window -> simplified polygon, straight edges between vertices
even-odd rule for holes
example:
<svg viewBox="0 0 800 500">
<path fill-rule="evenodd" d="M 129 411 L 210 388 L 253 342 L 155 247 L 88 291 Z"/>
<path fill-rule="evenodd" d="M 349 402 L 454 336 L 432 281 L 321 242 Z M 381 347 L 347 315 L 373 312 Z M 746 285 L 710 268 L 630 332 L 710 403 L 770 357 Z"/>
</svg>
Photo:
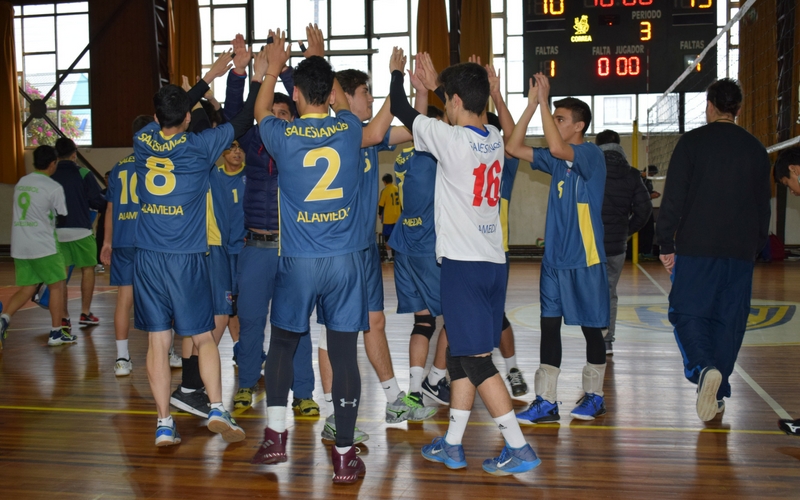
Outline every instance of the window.
<svg viewBox="0 0 800 500">
<path fill-rule="evenodd" d="M 56 127 L 79 145 L 91 145 L 91 115 L 89 89 L 89 51 L 77 60 L 89 42 L 88 2 L 15 6 L 14 24 L 16 60 L 21 96 L 22 121 L 25 126 L 25 146 L 34 147 L 43 144 L 54 144 L 59 135 L 54 128 Z M 47 118 L 31 117 L 31 102 L 46 98 Z"/>
</svg>

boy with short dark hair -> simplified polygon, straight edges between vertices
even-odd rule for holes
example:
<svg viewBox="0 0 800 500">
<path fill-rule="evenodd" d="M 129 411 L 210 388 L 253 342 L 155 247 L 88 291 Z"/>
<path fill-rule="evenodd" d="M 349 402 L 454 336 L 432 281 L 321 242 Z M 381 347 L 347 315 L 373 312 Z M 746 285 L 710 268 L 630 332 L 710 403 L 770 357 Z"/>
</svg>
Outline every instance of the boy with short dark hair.
<svg viewBox="0 0 800 500">
<path fill-rule="evenodd" d="M 32 298 L 40 283 L 46 283 L 51 291 L 49 310 L 51 315 L 52 325 L 47 345 L 53 346 L 76 342 L 76 337 L 61 326 L 62 303 L 66 277 L 66 271 L 55 233 L 55 215 L 67 215 L 67 208 L 63 186 L 50 178 L 57 168 L 57 154 L 53 147 L 44 145 L 34 149 L 33 160 L 35 171 L 21 178 L 14 189 L 13 220 L 11 236 L 11 255 L 14 259 L 17 291 L 11 298 L 5 311 L 0 308 L 0 350 L 5 340 L 11 317 L 16 311 Z"/>
<path fill-rule="evenodd" d="M 584 142 L 584 135 L 591 121 L 591 110 L 587 104 L 575 98 L 567 98 L 554 102 L 555 111 L 552 115 L 548 104 L 549 80 L 539 72 L 530 81 L 528 105 L 506 146 L 507 152 L 516 157 L 531 162 L 531 167 L 552 174 L 548 204 L 545 239 L 547 243 L 540 276 L 541 322 L 540 368 L 536 371 L 534 384 L 536 397 L 527 410 L 518 415 L 519 422 L 527 424 L 559 420 L 557 397 L 557 382 L 562 358 L 561 323 L 581 326 L 587 345 L 587 363 L 583 369 L 583 396 L 571 413 L 574 418 L 591 420 L 606 413 L 603 395 L 603 382 L 606 365 L 605 347 L 601 330 L 609 323 L 609 299 L 605 252 L 602 244 L 604 237 L 601 215 L 606 177 L 606 167 L 602 152 L 595 144 Z M 542 121 L 548 148 L 531 148 L 523 143 L 529 122 L 541 102 Z"/>
</svg>

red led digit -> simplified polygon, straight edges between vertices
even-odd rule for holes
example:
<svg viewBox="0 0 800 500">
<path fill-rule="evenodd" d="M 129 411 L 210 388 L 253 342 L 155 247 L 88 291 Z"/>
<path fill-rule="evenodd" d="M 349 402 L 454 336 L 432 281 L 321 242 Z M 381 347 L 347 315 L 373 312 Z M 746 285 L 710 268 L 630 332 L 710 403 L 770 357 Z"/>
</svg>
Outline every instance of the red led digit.
<svg viewBox="0 0 800 500">
<path fill-rule="evenodd" d="M 627 58 L 623 57 L 618 57 L 615 62 L 616 62 L 616 74 L 619 76 L 626 76 L 628 73 L 628 63 Z"/>
<path fill-rule="evenodd" d="M 622 0 L 623 7 L 624 6 L 635 6 L 637 2 L 637 0 Z"/>
<path fill-rule="evenodd" d="M 639 5 L 644 6 L 652 5 L 653 1 L 654 0 L 639 0 Z"/>
<path fill-rule="evenodd" d="M 610 59 L 607 57 L 602 57 L 598 59 L 597 68 L 597 74 L 602 77 L 607 77 L 610 73 Z"/>
<path fill-rule="evenodd" d="M 612 7 L 614 3 L 614 0 L 595 0 L 594 3 L 595 6 L 606 7 L 604 8 L 611 7 Z"/>
<path fill-rule="evenodd" d="M 637 56 L 631 56 L 628 60 L 628 75 L 635 76 L 640 74 L 640 58 Z"/>
</svg>

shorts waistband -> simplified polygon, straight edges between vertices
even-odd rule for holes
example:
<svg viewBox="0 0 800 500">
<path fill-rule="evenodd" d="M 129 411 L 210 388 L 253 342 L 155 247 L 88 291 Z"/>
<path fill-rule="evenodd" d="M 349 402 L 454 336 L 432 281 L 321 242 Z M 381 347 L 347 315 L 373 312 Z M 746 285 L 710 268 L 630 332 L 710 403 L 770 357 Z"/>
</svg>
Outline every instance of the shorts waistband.
<svg viewBox="0 0 800 500">
<path fill-rule="evenodd" d="M 250 231 L 247 231 L 245 237 L 247 241 L 251 240 L 273 242 L 279 242 L 279 233 L 264 234 Z"/>
</svg>

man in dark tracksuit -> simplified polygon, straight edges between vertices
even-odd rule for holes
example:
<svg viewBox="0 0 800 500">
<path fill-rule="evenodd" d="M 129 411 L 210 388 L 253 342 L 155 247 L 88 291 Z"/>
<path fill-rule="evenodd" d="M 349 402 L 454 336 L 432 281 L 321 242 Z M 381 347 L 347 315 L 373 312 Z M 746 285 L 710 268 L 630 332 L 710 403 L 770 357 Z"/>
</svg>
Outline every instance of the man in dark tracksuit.
<svg viewBox="0 0 800 500">
<path fill-rule="evenodd" d="M 279 242 L 278 189 L 278 167 L 266 150 L 258 134 L 258 127 L 254 127 L 238 141 L 245 152 L 245 189 L 243 199 L 245 226 L 247 230 L 246 243 L 239 256 L 237 274 L 238 289 L 237 310 L 240 323 L 240 338 L 234 353 L 238 364 L 239 389 L 234 398 L 235 408 L 246 408 L 252 404 L 252 393 L 261 376 L 261 365 L 265 358 L 263 354 L 264 333 L 277 270 Z M 304 415 L 319 415 L 319 406 L 311 399 L 315 382 L 312 364 L 312 347 L 309 333 L 301 336 L 294 358 L 293 409 Z M 226 118 L 235 115 L 242 106 L 244 85 L 247 74 L 235 67 L 228 76 L 224 114 Z M 294 119 L 294 103 L 285 95 L 276 93 L 272 112 L 280 118 L 290 121 Z M 292 69 L 288 68 L 280 76 L 290 96 L 293 88 Z"/>
<path fill-rule="evenodd" d="M 742 102 L 742 92 L 736 80 L 722 78 L 707 88 L 706 125 L 686 133 L 679 140 L 671 158 L 657 226 L 661 262 L 672 275 L 669 316 L 684 362 L 685 377 L 697 385 L 696 411 L 701 420 L 709 421 L 725 409 L 724 397 L 732 395 L 729 381 L 745 332 L 750 306 L 754 259 L 767 242 L 770 214 L 770 163 L 764 146 L 754 137 L 734 122 Z"/>
<path fill-rule="evenodd" d="M 603 152 L 606 164 L 606 180 L 602 213 L 604 229 L 604 241 L 610 300 L 610 320 L 605 338 L 606 354 L 612 356 L 615 337 L 615 328 L 618 298 L 616 290 L 625 260 L 628 238 L 642 228 L 652 214 L 652 203 L 648 191 L 643 183 L 639 172 L 628 164 L 624 151 L 620 144 L 619 134 L 611 130 L 605 130 L 596 136 L 596 143 Z"/>
</svg>

